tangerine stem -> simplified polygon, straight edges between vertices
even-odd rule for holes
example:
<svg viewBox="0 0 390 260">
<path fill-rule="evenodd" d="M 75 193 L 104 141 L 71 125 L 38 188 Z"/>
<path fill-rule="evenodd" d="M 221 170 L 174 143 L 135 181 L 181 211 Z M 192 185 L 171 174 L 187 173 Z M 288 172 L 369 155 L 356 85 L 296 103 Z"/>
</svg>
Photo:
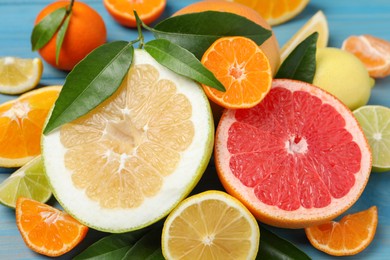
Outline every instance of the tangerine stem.
<svg viewBox="0 0 390 260">
<path fill-rule="evenodd" d="M 69 14 L 72 10 L 74 4 L 74 0 L 71 0 L 71 1 L 66 11 L 67 14 Z"/>
<path fill-rule="evenodd" d="M 138 35 L 138 38 L 140 42 L 139 44 L 139 48 L 142 49 L 144 44 L 144 38 L 142 33 L 142 29 L 141 25 L 143 24 L 142 20 L 140 19 L 136 11 L 134 9 L 134 14 L 136 19 Z"/>
</svg>

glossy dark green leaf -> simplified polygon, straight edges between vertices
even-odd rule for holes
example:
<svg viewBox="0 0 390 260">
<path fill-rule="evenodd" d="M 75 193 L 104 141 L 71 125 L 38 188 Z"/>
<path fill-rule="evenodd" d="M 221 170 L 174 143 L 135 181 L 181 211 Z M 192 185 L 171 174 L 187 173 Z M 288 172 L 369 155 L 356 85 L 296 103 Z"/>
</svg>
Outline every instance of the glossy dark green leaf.
<svg viewBox="0 0 390 260">
<path fill-rule="evenodd" d="M 277 260 L 310 260 L 311 258 L 305 253 L 299 249 L 294 245 L 288 241 L 278 236 L 260 225 L 260 245 L 257 257 L 255 258 L 258 260 L 268 259 Z"/>
<path fill-rule="evenodd" d="M 163 39 L 157 39 L 146 43 L 144 46 L 144 48 L 156 61 L 178 74 L 192 79 L 196 81 L 217 89 L 221 91 L 225 91 L 224 87 L 207 68 L 205 68 L 195 56 L 187 50 L 167 40 Z"/>
<path fill-rule="evenodd" d="M 57 63 L 58 65 L 60 52 L 62 45 L 64 39 L 68 28 L 69 22 L 71 18 L 72 12 L 69 12 L 66 17 L 59 30 L 58 31 L 56 41 L 56 65 Z"/>
<path fill-rule="evenodd" d="M 107 236 L 96 242 L 73 259 L 76 260 L 98 260 L 109 259 L 122 260 L 129 259 L 164 260 L 161 249 L 161 236 L 162 228 L 160 223 L 157 223 L 154 227 L 132 232 L 121 234 L 115 234 Z"/>
<path fill-rule="evenodd" d="M 278 71 L 275 78 L 282 78 L 293 79 L 307 82 L 308 83 L 312 83 L 313 81 L 316 69 L 316 45 L 318 37 L 318 32 L 315 32 L 309 36 L 298 45 L 283 62 Z"/>
<path fill-rule="evenodd" d="M 61 7 L 44 17 L 34 28 L 31 35 L 31 39 L 32 50 L 35 51 L 45 46 L 55 34 L 62 23 L 67 11 L 67 7 Z"/>
<path fill-rule="evenodd" d="M 147 231 L 145 230 L 141 230 L 139 231 L 132 232 L 121 234 L 116 234 L 110 235 L 101 239 L 90 246 L 81 253 L 74 258 L 74 260 L 81 260 L 92 259 L 96 260 L 103 259 L 122 259 L 126 254 L 133 246 Z"/>
<path fill-rule="evenodd" d="M 112 95 L 118 88 L 121 84 L 128 71 L 133 59 L 134 49 L 132 45 L 124 41 L 117 41 L 110 43 L 104 44 L 93 51 L 74 67 L 74 68 L 67 76 L 61 92 L 55 104 L 54 108 L 47 124 L 44 130 L 44 135 L 58 127 L 64 124 L 72 121 L 86 114 Z"/>
<path fill-rule="evenodd" d="M 151 30 L 155 37 L 166 39 L 190 51 L 199 59 L 211 44 L 220 37 L 229 36 L 243 36 L 251 39 L 260 45 L 272 35 L 271 31 L 266 29 L 246 18 L 232 13 L 212 11 L 205 11 L 207 12 L 202 12 L 170 17 L 157 24 L 153 29 L 148 27 L 147 29 Z"/>
</svg>

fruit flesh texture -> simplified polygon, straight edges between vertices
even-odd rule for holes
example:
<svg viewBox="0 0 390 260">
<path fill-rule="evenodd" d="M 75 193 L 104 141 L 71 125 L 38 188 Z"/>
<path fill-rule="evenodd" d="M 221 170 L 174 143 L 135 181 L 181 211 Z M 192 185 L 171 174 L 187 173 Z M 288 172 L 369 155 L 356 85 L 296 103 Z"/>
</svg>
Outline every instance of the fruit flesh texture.
<svg viewBox="0 0 390 260">
<path fill-rule="evenodd" d="M 191 120 L 192 108 L 187 97 L 176 92 L 176 86 L 171 80 L 159 79 L 158 71 L 152 66 L 145 64 L 136 66 L 129 73 L 127 78 L 128 88 L 122 87 L 109 102 L 103 103 L 95 113 L 77 120 L 75 124 L 65 125 L 61 130 L 61 141 L 67 150 L 65 157 L 65 165 L 72 173 L 72 181 L 77 188 L 84 189 L 89 198 L 96 201 L 104 208 L 134 208 L 140 206 L 145 199 L 158 193 L 163 183 L 163 179 L 174 171 L 180 161 L 182 151 L 186 150 L 193 140 L 194 132 L 194 127 Z M 154 84 L 154 88 L 146 87 Z"/>
<path fill-rule="evenodd" d="M 248 222 L 237 209 L 227 207 L 225 202 L 215 199 L 208 199 L 195 204 L 186 208 L 175 221 L 174 225 L 170 226 L 170 231 L 173 235 L 169 237 L 168 247 L 172 256 L 177 259 L 183 257 L 186 259 L 213 259 L 213 255 L 221 258 L 245 259 L 251 248 L 251 237 L 252 235 L 251 228 Z M 183 239 L 183 237 L 187 237 L 192 239 Z M 200 250 L 204 253 L 199 255 Z M 187 250 L 190 248 L 194 250 Z"/>
<path fill-rule="evenodd" d="M 283 210 L 292 211 L 301 207 L 308 208 L 321 208 L 330 205 L 332 198 L 343 198 L 355 184 L 355 174 L 360 170 L 361 152 L 357 144 L 353 141 L 352 136 L 345 128 L 345 122 L 334 108 L 328 104 L 323 104 L 319 98 L 302 91 L 292 92 L 282 88 L 273 88 L 265 100 L 252 110 L 237 110 L 235 114 L 237 122 L 233 123 L 229 131 L 231 136 L 228 140 L 228 149 L 232 156 L 229 163 L 230 168 L 235 176 L 247 187 L 252 187 L 257 198 L 262 202 L 268 205 L 273 205 Z M 260 162 L 254 168 L 250 161 Z M 294 109 L 299 109 L 300 113 L 293 114 Z M 253 139 L 254 135 L 262 138 Z M 268 156 L 271 152 L 275 156 Z M 284 99 L 281 103 L 278 99 Z"/>
</svg>

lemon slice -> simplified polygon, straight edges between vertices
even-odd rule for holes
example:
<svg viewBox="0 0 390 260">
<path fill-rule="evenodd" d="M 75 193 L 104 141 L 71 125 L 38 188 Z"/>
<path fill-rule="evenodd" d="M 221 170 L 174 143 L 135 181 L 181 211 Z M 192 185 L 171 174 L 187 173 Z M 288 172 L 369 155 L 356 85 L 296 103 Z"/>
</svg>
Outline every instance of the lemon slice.
<svg viewBox="0 0 390 260">
<path fill-rule="evenodd" d="M 301 42 L 310 35 L 315 32 L 319 32 L 319 36 L 317 42 L 317 48 L 322 48 L 327 46 L 329 37 L 329 32 L 328 25 L 326 17 L 322 11 L 319 11 L 309 19 L 290 39 L 281 49 L 281 60 L 284 61 L 288 56 L 295 48 Z"/>
<path fill-rule="evenodd" d="M 111 97 L 85 116 L 42 137 L 42 151 L 46 172 L 53 189 L 53 193 L 64 209 L 81 222 L 93 228 L 114 233 L 124 232 L 141 228 L 151 224 L 166 216 L 195 186 L 206 168 L 212 154 L 214 135 L 214 126 L 209 102 L 200 85 L 171 71 L 157 62 L 145 50 L 135 50 L 133 62 L 128 74 L 119 88 Z"/>
<path fill-rule="evenodd" d="M 353 111 L 356 118 L 360 124 L 369 144 L 372 151 L 372 170 L 375 172 L 381 172 L 390 170 L 390 108 L 382 106 L 376 105 L 366 105 L 359 108 Z"/>
<path fill-rule="evenodd" d="M 17 199 L 20 197 L 30 198 L 43 203 L 49 200 L 51 194 L 50 186 L 44 173 L 42 159 L 41 161 L 41 156 L 37 156 L 12 174 L 5 180 L 0 184 L 0 203 L 1 203 L 9 207 L 15 208 Z"/>
<path fill-rule="evenodd" d="M 165 222 L 162 233 L 162 250 L 163 254 L 166 259 L 255 259 L 257 254 L 259 243 L 260 233 L 258 225 L 254 217 L 243 204 L 233 197 L 221 191 L 208 191 L 192 196 L 183 201 L 168 217 Z"/>
<path fill-rule="evenodd" d="M 43 65 L 41 59 L 37 58 L 31 59 L 27 59 L 12 57 L 4 57 L 0 59 L 0 93 L 7 94 L 18 94 L 23 93 L 34 88 L 39 82 L 41 78 L 43 70 Z"/>
</svg>

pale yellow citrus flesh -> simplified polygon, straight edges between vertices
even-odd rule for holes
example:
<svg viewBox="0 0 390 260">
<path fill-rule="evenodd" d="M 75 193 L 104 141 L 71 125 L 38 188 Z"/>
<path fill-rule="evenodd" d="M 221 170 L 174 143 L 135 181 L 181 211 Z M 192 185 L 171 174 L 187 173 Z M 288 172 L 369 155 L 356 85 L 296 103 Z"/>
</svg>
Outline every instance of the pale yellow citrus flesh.
<svg viewBox="0 0 390 260">
<path fill-rule="evenodd" d="M 43 72 L 43 66 L 42 61 L 38 58 L 30 59 L 26 59 L 14 57 L 5 57 L 0 59 L 0 93 L 9 94 L 20 94 L 32 89 L 38 84 Z"/>
<path fill-rule="evenodd" d="M 168 259 L 251 259 L 256 257 L 260 234 L 256 220 L 243 205 L 231 196 L 219 191 L 209 191 L 191 197 L 182 202 L 169 216 L 164 226 L 162 238 L 163 250 L 164 256 Z"/>
<path fill-rule="evenodd" d="M 140 206 L 145 198 L 156 195 L 160 190 L 164 177 L 172 173 L 176 168 L 181 158 L 180 152 L 186 149 L 191 144 L 194 133 L 194 126 L 191 120 L 192 108 L 187 97 L 176 92 L 176 87 L 174 83 L 168 80 L 158 80 L 158 72 L 152 65 L 137 65 L 129 74 L 128 90 L 124 88 L 120 89 L 110 100 L 106 105 L 102 105 L 96 112 L 62 128 L 61 133 L 61 142 L 67 150 L 65 157 L 65 165 L 69 170 L 73 171 L 72 180 L 75 186 L 86 191 L 88 197 L 100 203 L 101 208 L 130 208 Z M 156 89 L 152 90 L 143 86 L 151 83 L 156 84 Z M 146 103 L 139 103 L 140 99 L 144 101 L 147 96 Z M 167 118 L 160 115 L 169 114 Z"/>
</svg>

